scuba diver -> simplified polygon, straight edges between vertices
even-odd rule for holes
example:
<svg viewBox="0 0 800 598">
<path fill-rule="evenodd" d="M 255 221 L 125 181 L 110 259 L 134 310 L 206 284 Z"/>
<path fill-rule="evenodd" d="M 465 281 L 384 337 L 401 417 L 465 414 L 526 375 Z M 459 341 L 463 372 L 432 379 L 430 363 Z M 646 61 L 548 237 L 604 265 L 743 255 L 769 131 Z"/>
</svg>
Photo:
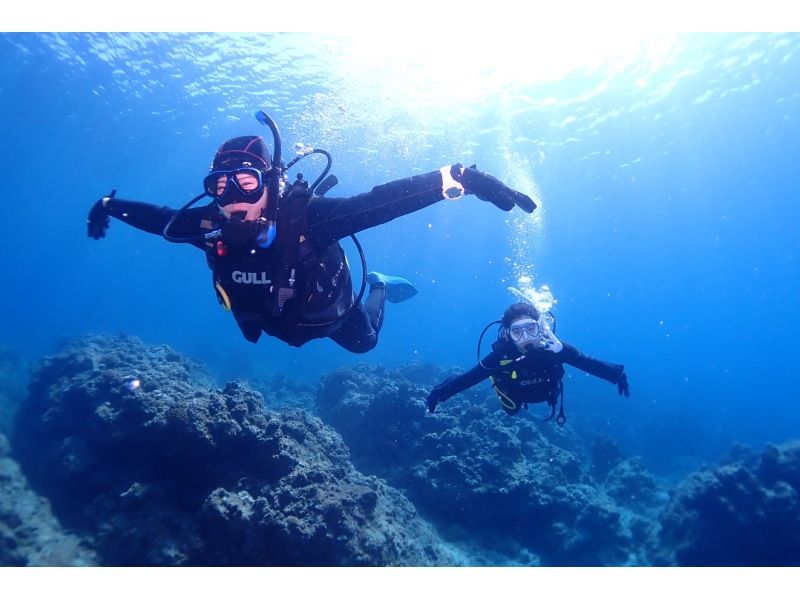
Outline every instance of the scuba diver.
<svg viewBox="0 0 800 598">
<path fill-rule="evenodd" d="M 529 303 L 517 303 L 506 309 L 501 320 L 493 322 L 486 326 L 478 342 L 478 365 L 461 375 L 450 378 L 433 388 L 426 400 L 429 412 L 434 413 L 438 404 L 488 378 L 503 409 L 510 415 L 514 415 L 529 404 L 547 402 L 551 409 L 551 415 L 543 421 L 553 419 L 557 403 L 560 397 L 559 415 L 554 419 L 560 426 L 566 422 L 563 405 L 563 364 L 568 364 L 615 384 L 620 395 L 630 396 L 628 381 L 622 365 L 612 364 L 584 355 L 573 346 L 558 339 L 555 335 L 555 320 L 550 313 L 542 313 Z M 480 347 L 484 334 L 493 324 L 500 324 L 497 341 L 493 343 L 491 353 L 483 359 L 480 358 Z"/>
<path fill-rule="evenodd" d="M 239 136 L 223 143 L 214 157 L 209 173 L 204 180 L 204 192 L 179 209 L 116 198 L 116 189 L 92 205 L 87 221 L 89 238 L 103 239 L 112 217 L 173 242 L 191 244 L 205 252 L 219 303 L 232 313 L 246 340 L 256 343 L 263 332 L 296 347 L 316 338 L 329 337 L 350 352 L 363 353 L 375 348 L 383 321 L 385 301 L 401 302 L 417 293 L 408 280 L 375 272 L 367 273 L 365 257 L 354 234 L 416 211 L 440 201 L 473 194 L 507 212 L 517 206 L 530 214 L 537 207 L 529 197 L 508 187 L 493 176 L 459 164 L 381 185 L 355 197 L 336 199 L 322 197 L 337 181 L 334 175 L 325 178 L 331 167 L 331 157 L 325 150 L 309 149 L 285 165 L 281 160 L 281 137 L 273 120 L 260 110 L 255 117 L 273 132 L 273 156 L 261 136 Z M 310 186 L 299 173 L 295 182 L 288 184 L 285 172 L 298 160 L 313 153 L 323 154 L 328 162 L 324 171 Z M 361 255 L 363 277 L 360 291 L 356 297 L 347 259 L 339 241 L 351 235 Z M 208 195 L 212 202 L 202 207 L 190 207 Z M 367 281 L 371 286 L 365 303 L 361 302 Z"/>
</svg>

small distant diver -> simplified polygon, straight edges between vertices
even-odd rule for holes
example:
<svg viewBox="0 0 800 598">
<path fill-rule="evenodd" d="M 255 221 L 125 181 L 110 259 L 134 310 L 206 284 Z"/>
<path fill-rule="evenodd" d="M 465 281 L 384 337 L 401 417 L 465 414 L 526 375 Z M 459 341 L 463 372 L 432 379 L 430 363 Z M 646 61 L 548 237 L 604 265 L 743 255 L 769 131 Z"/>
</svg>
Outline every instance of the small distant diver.
<svg viewBox="0 0 800 598">
<path fill-rule="evenodd" d="M 563 403 L 564 389 L 563 385 L 564 363 L 616 384 L 620 395 L 630 396 L 628 380 L 623 366 L 602 361 L 583 354 L 573 346 L 558 339 L 555 334 L 555 317 L 549 312 L 540 313 L 530 302 L 512 304 L 505 312 L 501 320 L 494 321 L 485 327 L 478 341 L 478 364 L 466 373 L 450 378 L 433 388 L 426 399 L 427 408 L 432 414 L 442 402 L 488 378 L 503 409 L 512 416 L 531 403 L 547 403 L 551 408 L 551 414 L 544 421 L 554 419 L 560 426 L 566 422 Z M 494 324 L 500 324 L 497 340 L 493 343 L 491 353 L 481 360 L 480 353 L 481 342 L 488 329 Z M 558 417 L 554 414 L 560 398 Z"/>
</svg>

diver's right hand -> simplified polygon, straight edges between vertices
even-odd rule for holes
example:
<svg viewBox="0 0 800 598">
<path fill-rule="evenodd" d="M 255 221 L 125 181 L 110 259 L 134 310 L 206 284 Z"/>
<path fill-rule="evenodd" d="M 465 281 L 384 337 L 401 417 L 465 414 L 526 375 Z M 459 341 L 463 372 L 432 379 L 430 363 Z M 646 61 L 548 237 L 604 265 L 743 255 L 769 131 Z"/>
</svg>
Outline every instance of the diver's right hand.
<svg viewBox="0 0 800 598">
<path fill-rule="evenodd" d="M 434 388 L 429 394 L 426 401 L 427 406 L 430 413 L 434 413 L 438 404 L 444 402 L 447 398 L 444 393 L 437 388 Z"/>
<path fill-rule="evenodd" d="M 114 188 L 109 195 L 98 200 L 91 208 L 87 218 L 87 235 L 91 238 L 98 240 L 104 237 L 110 224 L 110 218 L 106 206 L 109 200 L 115 197 L 116 191 Z"/>
<path fill-rule="evenodd" d="M 476 165 L 461 169 L 459 164 L 455 164 L 452 170 L 452 177 L 462 184 L 466 194 L 474 194 L 481 200 L 490 202 L 503 211 L 511 211 L 515 205 L 528 213 L 532 213 L 537 206 L 530 197 L 507 186 L 494 176 L 476 169 Z"/>
<path fill-rule="evenodd" d="M 623 371 L 620 376 L 617 382 L 618 392 L 620 396 L 624 395 L 626 397 L 630 397 L 630 392 L 629 385 L 626 373 Z"/>
</svg>

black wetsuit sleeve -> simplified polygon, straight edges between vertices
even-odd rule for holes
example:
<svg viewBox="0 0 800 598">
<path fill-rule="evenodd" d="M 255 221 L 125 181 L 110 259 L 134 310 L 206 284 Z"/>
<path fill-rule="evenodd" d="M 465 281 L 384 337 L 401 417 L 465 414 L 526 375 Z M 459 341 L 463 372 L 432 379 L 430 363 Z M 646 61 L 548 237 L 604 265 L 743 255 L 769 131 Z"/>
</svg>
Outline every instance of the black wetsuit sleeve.
<svg viewBox="0 0 800 598">
<path fill-rule="evenodd" d="M 576 347 L 562 341 L 563 347 L 561 354 L 564 363 L 566 363 L 612 383 L 617 383 L 624 369 L 624 365 L 615 364 L 597 359 L 581 353 Z"/>
<path fill-rule="evenodd" d="M 436 392 L 441 393 L 442 401 L 479 383 L 489 378 L 492 373 L 492 368 L 496 368 L 499 363 L 499 357 L 493 352 L 482 360 L 487 367 L 483 367 L 479 364 L 463 374 L 448 379 L 434 388 Z"/>
<path fill-rule="evenodd" d="M 443 199 L 442 188 L 442 174 L 438 171 L 395 181 L 375 187 L 371 191 L 349 198 L 335 198 L 313 199 L 309 202 L 308 213 L 309 235 L 315 242 L 323 246 L 358 232 L 390 221 L 400 216 L 411 213 L 431 205 Z"/>
<path fill-rule="evenodd" d="M 177 211 L 168 207 L 130 200 L 111 198 L 106 205 L 107 214 L 136 228 L 152 234 L 161 235 L 166 224 Z M 196 236 L 208 231 L 201 228 L 200 224 L 203 219 L 209 219 L 214 216 L 208 208 L 194 208 L 185 211 L 183 215 L 174 222 L 169 231 L 171 236 L 180 238 Z M 203 243 L 192 243 L 198 247 L 203 248 Z"/>
</svg>

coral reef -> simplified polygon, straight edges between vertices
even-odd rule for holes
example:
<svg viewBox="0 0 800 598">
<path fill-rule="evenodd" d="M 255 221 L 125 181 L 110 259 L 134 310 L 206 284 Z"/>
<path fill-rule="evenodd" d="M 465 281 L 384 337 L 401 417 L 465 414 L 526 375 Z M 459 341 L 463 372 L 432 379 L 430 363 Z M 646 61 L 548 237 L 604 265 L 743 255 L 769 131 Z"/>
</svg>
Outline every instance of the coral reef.
<svg viewBox="0 0 800 598">
<path fill-rule="evenodd" d="M 25 388 L 29 372 L 29 367 L 17 353 L 7 349 L 0 349 L 0 433 L 8 433 L 18 406 L 24 396 Z"/>
<path fill-rule="evenodd" d="M 610 471 L 616 467 L 623 459 L 624 457 L 617 443 L 611 438 L 605 435 L 596 435 L 592 442 L 590 453 L 591 455 L 591 463 L 590 472 L 595 479 L 599 482 L 603 482 Z"/>
<path fill-rule="evenodd" d="M 442 405 L 433 417 L 426 412 L 423 401 L 428 388 L 420 383 L 425 377 L 418 376 L 412 381 L 402 370 L 388 371 L 380 367 L 361 366 L 351 369 L 343 369 L 324 377 L 318 398 L 320 416 L 344 436 L 357 467 L 387 479 L 389 483 L 405 490 L 419 510 L 437 522 L 461 526 L 490 545 L 513 542 L 537 554 L 543 564 L 619 564 L 629 562 L 635 550 L 628 524 L 648 525 L 621 507 L 590 477 L 581 461 L 579 440 L 551 423 L 539 424 L 530 416 L 507 417 L 482 391 L 474 389 Z"/>
<path fill-rule="evenodd" d="M 654 558 L 657 563 L 696 566 L 800 566 L 800 441 L 777 446 L 768 445 L 761 455 L 737 449 L 723 464 L 693 473 L 679 485 L 661 517 L 661 529 Z"/>
<path fill-rule="evenodd" d="M 641 458 L 635 457 L 626 457 L 613 439 L 605 435 L 598 435 L 593 439 L 590 450 L 591 458 L 590 474 L 600 483 L 607 494 L 620 504 L 637 513 L 651 516 L 654 511 L 664 507 L 668 499 L 667 489 L 648 472 Z"/>
<path fill-rule="evenodd" d="M 90 337 L 73 342 L 57 355 L 43 360 L 33 376 L 28 397 L 21 407 L 14 434 L 14 449 L 32 484 L 50 500 L 59 518 L 91 537 L 103 565 L 405 565 L 452 563 L 453 558 L 431 527 L 420 519 L 409 500 L 382 481 L 355 471 L 341 437 L 316 418 L 296 409 L 278 413 L 266 409 L 261 395 L 240 383 L 230 383 L 223 389 L 208 389 L 208 372 L 166 347 L 149 347 L 131 338 Z"/>
<path fill-rule="evenodd" d="M 78 566 L 96 564 L 97 556 L 81 543 L 77 537 L 64 531 L 51 512 L 48 501 L 32 492 L 29 487 L 16 462 L 9 458 L 9 446 L 6 438 L 0 433 L 0 566 Z"/>
<path fill-rule="evenodd" d="M 54 356 L 42 360 L 31 376 L 28 395 L 19 408 L 12 435 L 13 456 L 0 434 L 0 565 L 430 565 L 434 564 L 519 565 L 800 565 L 800 442 L 767 447 L 761 454 L 737 444 L 719 464 L 696 471 L 671 490 L 648 472 L 641 458 L 626 455 L 610 436 L 540 422 L 537 409 L 508 418 L 485 387 L 474 388 L 441 405 L 435 415 L 428 414 L 423 401 L 431 385 L 452 373 L 425 363 L 392 369 L 367 365 L 341 369 L 323 377 L 318 389 L 280 376 L 233 382 L 217 389 L 207 369 L 164 346 L 148 346 L 128 337 L 88 337 L 72 341 Z"/>
<path fill-rule="evenodd" d="M 316 387 L 311 385 L 300 382 L 281 374 L 269 376 L 259 376 L 248 378 L 247 383 L 262 395 L 267 408 L 278 411 L 290 408 L 302 409 L 310 413 L 314 413 L 316 406 Z"/>
<path fill-rule="evenodd" d="M 651 513 L 653 509 L 663 508 L 669 498 L 665 488 L 648 472 L 640 458 L 632 457 L 621 460 L 607 475 L 603 484 L 604 490 L 620 504 L 636 512 L 645 514 Z"/>
</svg>

